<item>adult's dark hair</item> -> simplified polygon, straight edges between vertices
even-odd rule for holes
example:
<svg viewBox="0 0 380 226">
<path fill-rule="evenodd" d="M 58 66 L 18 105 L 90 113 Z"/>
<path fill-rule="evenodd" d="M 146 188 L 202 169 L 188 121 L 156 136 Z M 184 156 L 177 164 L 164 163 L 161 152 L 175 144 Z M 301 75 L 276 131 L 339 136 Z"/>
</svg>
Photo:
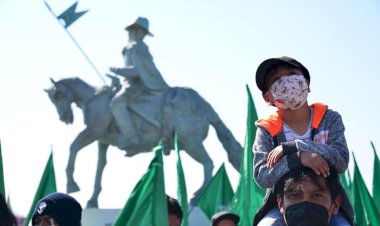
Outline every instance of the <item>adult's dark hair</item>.
<svg viewBox="0 0 380 226">
<path fill-rule="evenodd" d="M 271 209 L 277 206 L 276 198 L 278 194 L 282 199 L 284 196 L 284 187 L 290 186 L 291 181 L 300 181 L 304 175 L 310 175 L 308 180 L 313 180 L 317 186 L 321 186 L 320 182 L 317 180 L 317 176 L 315 174 L 310 168 L 301 168 L 292 170 L 282 177 L 275 186 L 267 190 L 263 203 L 259 210 L 256 212 L 253 223 L 253 226 L 256 226 Z M 342 201 L 339 211 L 341 215 L 349 221 L 352 226 L 354 225 L 354 214 L 352 206 L 347 195 L 345 191 L 340 183 L 338 176 L 334 170 L 335 169 L 330 165 L 330 176 L 326 178 L 326 185 L 330 192 L 333 201 L 339 194 Z M 284 185 L 286 181 L 289 181 L 289 184 Z"/>
<path fill-rule="evenodd" d="M 3 226 L 17 226 L 17 222 L 15 217 L 14 215 L 7 205 L 6 201 L 3 195 L 1 193 L 0 196 L 0 225 Z"/>
<path fill-rule="evenodd" d="M 178 217 L 182 222 L 183 213 L 181 207 L 176 199 L 167 195 L 168 214 L 170 215 L 174 215 Z"/>
<path fill-rule="evenodd" d="M 330 175 L 326 179 L 326 187 L 320 179 L 321 177 L 315 174 L 313 170 L 309 168 L 301 168 L 299 169 L 290 171 L 287 175 L 280 179 L 275 189 L 277 194 L 283 199 L 284 195 L 288 194 L 297 193 L 301 188 L 301 183 L 310 181 L 316 184 L 320 189 L 324 189 L 327 187 L 331 195 L 332 202 L 339 194 L 339 179 L 336 173 L 330 170 Z"/>
</svg>

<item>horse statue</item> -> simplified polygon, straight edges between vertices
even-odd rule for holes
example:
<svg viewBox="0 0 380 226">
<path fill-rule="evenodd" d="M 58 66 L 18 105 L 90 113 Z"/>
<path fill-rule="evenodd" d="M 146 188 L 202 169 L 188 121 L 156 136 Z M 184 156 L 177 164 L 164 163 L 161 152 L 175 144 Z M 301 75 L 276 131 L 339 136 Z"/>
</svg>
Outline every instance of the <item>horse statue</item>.
<svg viewBox="0 0 380 226">
<path fill-rule="evenodd" d="M 164 143 L 164 154 L 168 155 L 173 148 L 173 134 L 177 132 L 181 149 L 186 151 L 189 155 L 203 166 L 204 180 L 201 186 L 194 194 L 194 199 L 212 178 L 213 163 L 202 143 L 207 136 L 210 123 L 215 128 L 218 138 L 227 152 L 229 160 L 235 169 L 239 172 L 242 155 L 242 148 L 208 102 L 203 99 L 196 91 L 188 88 L 170 87 L 165 93 L 163 103 L 156 110 L 161 126 L 144 119 L 141 115 L 136 113 L 132 108 L 127 107 L 140 139 L 139 143 L 128 146 L 125 150 L 126 156 L 130 157 L 143 152 L 150 152 L 162 139 Z M 110 144 L 116 146 L 118 129 L 111 112 L 110 102 L 115 93 L 120 87 L 120 81 L 115 77 L 111 77 L 113 85 L 100 88 L 93 87 L 77 77 L 55 81 L 51 79 L 53 86 L 49 89 L 45 89 L 51 101 L 55 106 L 61 121 L 67 124 L 72 124 L 74 118 L 71 106 L 73 102 L 83 111 L 86 128 L 80 132 L 70 146 L 70 152 L 66 172 L 68 193 L 79 191 L 80 189 L 73 177 L 75 161 L 78 151 L 95 141 L 98 141 L 98 160 L 93 194 L 87 204 L 87 208 L 98 208 L 98 197 L 101 190 L 101 183 L 103 170 L 106 164 L 106 151 Z"/>
</svg>

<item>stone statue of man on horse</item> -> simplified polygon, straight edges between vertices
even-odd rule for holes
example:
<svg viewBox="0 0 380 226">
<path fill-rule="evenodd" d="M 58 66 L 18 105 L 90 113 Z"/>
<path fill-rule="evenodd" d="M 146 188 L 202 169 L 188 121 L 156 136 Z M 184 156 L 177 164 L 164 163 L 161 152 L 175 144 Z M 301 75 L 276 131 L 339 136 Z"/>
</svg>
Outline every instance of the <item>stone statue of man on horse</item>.
<svg viewBox="0 0 380 226">
<path fill-rule="evenodd" d="M 169 87 L 164 80 L 153 62 L 153 58 L 150 53 L 148 47 L 143 41 L 146 35 L 153 36 L 149 31 L 149 24 L 146 18 L 139 17 L 135 22 L 125 28 L 129 34 L 129 44 L 123 49 L 122 53 L 125 63 L 125 67 L 121 68 L 111 67 L 110 70 L 121 76 L 125 77 L 126 84 L 115 96 L 111 102 L 112 113 L 120 129 L 117 144 L 120 149 L 124 149 L 131 145 L 139 142 L 138 134 L 135 129 L 127 109 L 129 107 L 135 110 L 135 112 L 155 126 L 161 127 L 161 123 L 149 109 L 158 109 L 161 104 L 163 96 Z M 144 109 L 147 105 L 153 104 L 155 105 Z"/>
<path fill-rule="evenodd" d="M 106 152 L 109 145 L 114 145 L 125 151 L 129 157 L 142 152 L 150 152 L 162 139 L 165 154 L 169 154 L 173 147 L 173 134 L 178 134 L 180 147 L 199 163 L 203 165 L 204 171 L 204 182 L 195 194 L 195 196 L 199 193 L 212 177 L 213 163 L 202 143 L 207 136 L 210 124 L 214 127 L 218 137 L 228 154 L 228 158 L 235 169 L 239 170 L 242 156 L 242 148 L 208 102 L 203 99 L 197 92 L 189 88 L 175 87 L 169 87 L 164 80 L 155 65 L 147 45 L 143 41 L 144 37 L 148 35 L 152 36 L 149 30 L 148 19 L 139 17 L 135 22 L 125 28 L 129 34 L 129 42 L 122 52 L 126 65 L 122 68 L 110 67 L 111 71 L 126 78 L 125 83 L 120 89 L 119 79 L 111 75 L 112 87 L 95 88 L 78 78 L 69 78 L 58 81 L 51 79 L 53 87 L 46 90 L 59 115 L 61 121 L 68 123 L 73 123 L 73 113 L 71 107 L 73 102 L 83 111 L 86 128 L 78 135 L 70 146 L 70 154 L 66 170 L 67 178 L 67 192 L 79 191 L 79 187 L 73 177 L 75 161 L 78 151 L 95 141 L 98 141 L 98 160 L 94 190 L 91 198 L 88 202 L 87 207 L 97 207 L 99 194 L 101 190 L 101 178 L 106 162 Z"/>
</svg>

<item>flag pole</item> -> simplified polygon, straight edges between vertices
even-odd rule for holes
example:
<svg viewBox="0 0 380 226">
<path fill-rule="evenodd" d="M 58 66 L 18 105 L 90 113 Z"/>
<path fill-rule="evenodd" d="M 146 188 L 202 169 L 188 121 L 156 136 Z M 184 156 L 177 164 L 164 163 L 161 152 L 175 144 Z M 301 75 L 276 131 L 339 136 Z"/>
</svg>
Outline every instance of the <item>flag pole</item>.
<svg viewBox="0 0 380 226">
<path fill-rule="evenodd" d="M 52 14 L 58 21 L 59 23 L 64 29 L 68 35 L 75 44 L 80 51 L 92 67 L 101 79 L 105 86 L 106 84 L 106 82 L 90 59 L 80 46 L 78 43 L 71 34 L 68 30 L 61 22 L 57 17 L 55 13 L 52 10 L 46 1 L 44 1 L 44 2 L 46 6 Z"/>
</svg>

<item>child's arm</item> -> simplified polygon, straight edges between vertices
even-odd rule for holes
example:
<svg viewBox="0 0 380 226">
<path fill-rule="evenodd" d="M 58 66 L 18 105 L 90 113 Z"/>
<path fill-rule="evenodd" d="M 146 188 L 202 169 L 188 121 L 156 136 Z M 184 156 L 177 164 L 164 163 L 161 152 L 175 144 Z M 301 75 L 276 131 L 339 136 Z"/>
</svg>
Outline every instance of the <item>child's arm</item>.
<svg viewBox="0 0 380 226">
<path fill-rule="evenodd" d="M 311 168 L 317 175 L 321 175 L 325 177 L 329 176 L 329 166 L 326 160 L 318 154 L 317 153 L 301 151 L 299 152 L 295 151 L 299 157 L 300 157 L 302 165 L 306 167 Z M 267 159 L 267 165 L 270 169 L 282 158 L 284 154 L 286 155 L 291 154 L 284 151 L 284 147 L 286 150 L 286 146 L 287 145 L 283 144 L 278 146 L 269 153 Z"/>
<path fill-rule="evenodd" d="M 321 134 L 317 134 L 316 137 L 317 139 L 319 135 L 322 140 L 323 136 L 327 135 L 327 142 L 325 143 L 318 142 L 312 141 L 305 142 L 300 140 L 293 141 L 297 151 L 309 152 L 316 153 L 322 156 L 332 166 L 333 166 L 338 173 L 343 173 L 347 169 L 349 160 L 349 152 L 347 147 L 346 140 L 344 134 L 345 129 L 340 115 L 336 112 L 329 110 L 326 114 L 323 127 L 327 129 L 324 132 L 328 133 L 323 135 Z"/>
<path fill-rule="evenodd" d="M 297 155 L 297 153 L 293 153 L 286 156 L 282 158 L 271 168 L 268 167 L 267 160 L 268 154 L 274 149 L 272 141 L 272 137 L 266 130 L 259 126 L 257 128 L 255 141 L 254 148 L 254 177 L 256 182 L 260 187 L 265 188 L 269 188 L 275 185 L 279 179 L 289 171 L 289 170 L 302 165 L 300 158 Z"/>
</svg>

